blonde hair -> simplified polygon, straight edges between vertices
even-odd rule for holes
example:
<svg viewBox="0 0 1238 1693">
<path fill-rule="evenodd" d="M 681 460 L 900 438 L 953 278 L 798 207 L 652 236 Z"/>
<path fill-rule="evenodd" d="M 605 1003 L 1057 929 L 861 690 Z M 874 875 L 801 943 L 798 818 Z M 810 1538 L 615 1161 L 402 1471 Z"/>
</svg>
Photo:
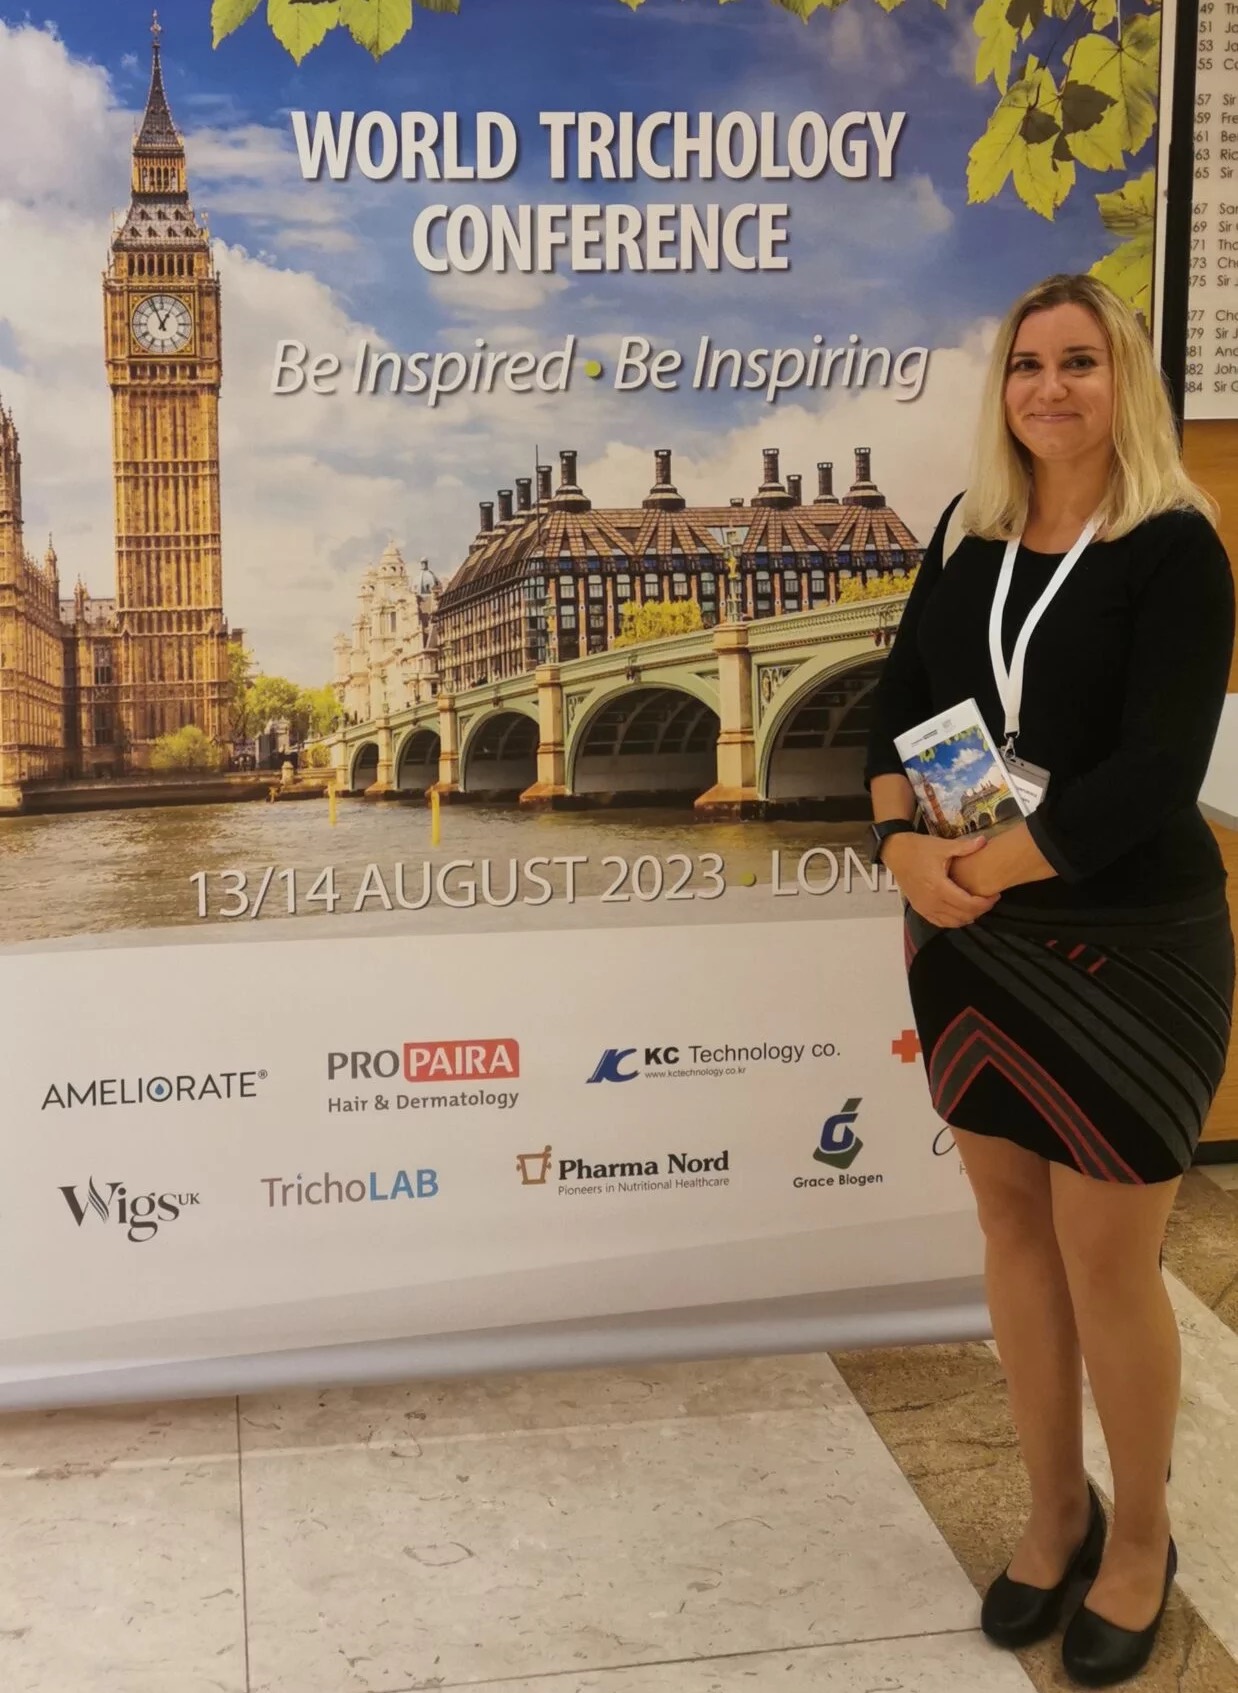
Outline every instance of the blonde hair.
<svg viewBox="0 0 1238 1693">
<path fill-rule="evenodd" d="M 1009 358 L 1021 325 L 1030 314 L 1064 304 L 1078 304 L 1093 313 L 1106 337 L 1113 365 L 1114 398 L 1112 474 L 1100 512 L 1102 536 L 1114 540 L 1155 515 L 1175 509 L 1195 509 L 1215 523 L 1218 509 L 1208 495 L 1191 481 L 1183 467 L 1171 406 L 1146 333 L 1138 318 L 1112 289 L 1090 276 L 1061 274 L 1039 283 L 1015 302 L 999 328 L 986 379 L 974 451 L 972 475 L 960 510 L 965 531 L 987 538 L 1008 540 L 1021 534 L 1027 522 L 1031 486 L 1030 457 L 1008 428 L 1005 400 Z"/>
</svg>

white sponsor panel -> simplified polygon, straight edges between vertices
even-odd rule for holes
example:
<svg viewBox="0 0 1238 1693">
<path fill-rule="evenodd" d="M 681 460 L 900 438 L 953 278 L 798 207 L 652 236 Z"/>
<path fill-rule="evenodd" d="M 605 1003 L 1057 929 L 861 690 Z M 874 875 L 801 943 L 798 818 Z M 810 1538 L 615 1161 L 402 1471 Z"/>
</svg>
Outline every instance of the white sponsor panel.
<svg viewBox="0 0 1238 1693">
<path fill-rule="evenodd" d="M 10 1096 L 9 1192 L 0 1248 L 5 1283 L 25 1290 L 6 1310 L 0 1381 L 21 1382 L 42 1368 L 181 1359 L 611 1314 L 943 1279 L 975 1268 L 969 1197 L 928 1103 L 901 976 L 897 923 L 871 919 L 762 928 L 306 942 L 287 948 L 230 948 L 83 953 L 69 978 L 55 955 L 28 956 L 5 1020 Z M 968 1244 L 961 1259 L 952 1230 L 941 1262 L 899 1245 L 911 1219 L 957 1218 Z M 43 1009 L 55 992 L 61 1020 L 51 1033 Z M 821 1250 L 829 1235 L 848 1242 L 847 1256 Z"/>
</svg>

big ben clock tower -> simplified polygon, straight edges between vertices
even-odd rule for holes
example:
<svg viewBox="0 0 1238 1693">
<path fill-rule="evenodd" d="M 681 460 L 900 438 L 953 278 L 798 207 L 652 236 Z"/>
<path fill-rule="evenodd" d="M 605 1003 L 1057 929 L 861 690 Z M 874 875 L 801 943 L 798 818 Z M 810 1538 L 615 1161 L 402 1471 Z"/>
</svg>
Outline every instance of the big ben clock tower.
<svg viewBox="0 0 1238 1693">
<path fill-rule="evenodd" d="M 172 120 L 163 82 L 159 22 L 155 17 L 151 90 L 133 152 L 131 204 L 113 243 L 104 282 L 106 363 L 112 393 L 116 536 L 116 705 L 126 758 L 139 768 L 149 764 L 151 743 L 191 723 L 222 744 L 225 737 L 228 677 L 227 628 L 222 605 L 218 410 L 221 383 L 220 288 L 207 233 L 190 204 L 184 143 Z"/>
</svg>

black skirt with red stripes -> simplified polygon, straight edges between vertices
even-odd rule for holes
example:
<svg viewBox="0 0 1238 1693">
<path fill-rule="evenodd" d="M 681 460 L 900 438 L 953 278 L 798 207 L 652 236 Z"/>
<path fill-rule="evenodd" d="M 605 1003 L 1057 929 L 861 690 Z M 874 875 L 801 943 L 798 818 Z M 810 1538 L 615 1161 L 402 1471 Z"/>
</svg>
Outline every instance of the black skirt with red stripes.
<svg viewBox="0 0 1238 1693">
<path fill-rule="evenodd" d="M 908 909 L 905 930 L 910 991 L 935 1110 L 950 1126 L 1005 1139 L 1099 1180 L 1143 1184 L 1176 1178 L 1190 1166 L 1227 1060 L 1234 988 L 1234 944 L 1224 892 L 1169 908 L 1131 912 L 1040 911 L 1025 916 L 1000 907 L 968 928 L 939 930 Z"/>
</svg>

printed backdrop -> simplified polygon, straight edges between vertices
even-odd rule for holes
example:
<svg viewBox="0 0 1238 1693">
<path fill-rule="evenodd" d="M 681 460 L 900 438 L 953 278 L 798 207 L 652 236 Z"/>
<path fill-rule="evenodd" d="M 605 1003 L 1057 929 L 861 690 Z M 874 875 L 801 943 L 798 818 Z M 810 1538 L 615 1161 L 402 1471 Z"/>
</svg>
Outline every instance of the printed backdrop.
<svg viewBox="0 0 1238 1693">
<path fill-rule="evenodd" d="M 980 1260 L 959 1165 L 928 1106 L 902 984 L 898 896 L 867 862 L 861 773 L 868 703 L 927 539 L 962 478 L 993 325 L 1016 293 L 1052 271 L 1094 270 L 1152 322 L 1161 8 L 1099 0 L 433 0 L 174 0 L 156 20 L 139 0 L 50 0 L 41 23 L 0 0 L 0 1018 L 9 1084 L 0 1244 L 0 1400 L 89 1392 L 89 1373 L 254 1356 L 279 1380 L 281 1350 L 508 1327 L 516 1338 L 542 1323 L 799 1295 L 967 1284 Z"/>
</svg>

